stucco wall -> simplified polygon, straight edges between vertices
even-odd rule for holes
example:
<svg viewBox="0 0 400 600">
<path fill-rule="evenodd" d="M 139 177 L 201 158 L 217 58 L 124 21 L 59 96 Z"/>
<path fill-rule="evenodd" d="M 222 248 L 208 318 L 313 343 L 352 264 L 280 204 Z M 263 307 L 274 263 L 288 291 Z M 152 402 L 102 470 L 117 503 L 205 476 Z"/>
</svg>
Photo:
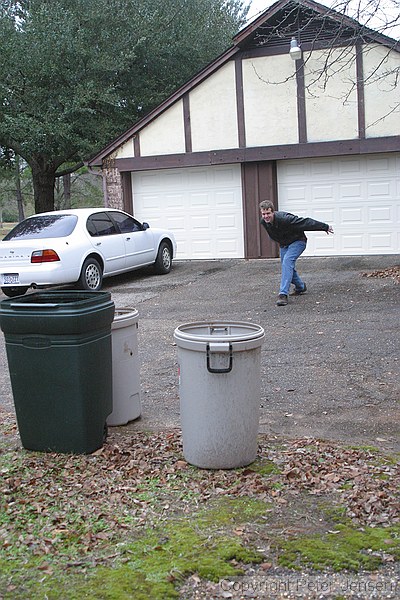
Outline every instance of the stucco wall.
<svg viewBox="0 0 400 600">
<path fill-rule="evenodd" d="M 120 146 L 116 153 L 115 157 L 118 158 L 129 158 L 134 156 L 134 151 L 133 138 L 132 138 L 127 141 L 127 142 Z"/>
<path fill-rule="evenodd" d="M 140 132 L 140 148 L 142 157 L 155 154 L 162 154 L 183 153 L 185 149 L 184 124 L 183 115 L 183 102 L 180 100 L 158 117 L 156 121 L 151 123 Z"/>
<path fill-rule="evenodd" d="M 309 142 L 316 142 L 358 138 L 358 113 L 356 79 L 356 60 L 354 48 L 339 48 L 312 52 L 314 53 L 305 53 L 305 73 L 307 136 Z"/>
<path fill-rule="evenodd" d="M 295 64 L 288 55 L 280 55 L 267 58 L 262 57 L 250 59 L 243 61 L 243 77 L 245 122 L 246 138 L 247 146 L 263 146 L 294 143 L 298 143 L 297 108 Z"/>
<path fill-rule="evenodd" d="M 237 115 L 234 62 L 232 61 L 223 66 L 200 85 L 190 92 L 189 98 L 190 104 L 190 113 L 192 140 L 192 151 L 199 151 L 214 150 L 238 147 L 238 138 Z"/>
<path fill-rule="evenodd" d="M 307 138 L 308 142 L 319 142 L 358 139 L 358 113 L 361 106 L 357 90 L 356 52 L 354 47 L 312 51 L 304 54 L 305 105 Z M 242 64 L 243 83 L 244 127 L 247 147 L 270 146 L 297 143 L 299 130 L 297 96 L 296 65 L 287 54 L 243 59 Z M 193 152 L 238 148 L 238 118 L 235 61 L 231 60 L 189 92 L 190 132 Z M 370 45 L 363 48 L 364 93 L 366 137 L 392 136 L 400 134 L 400 87 L 396 79 L 400 63 L 400 54 L 382 46 Z M 179 100 L 139 132 L 140 151 L 142 156 L 185 153 L 185 135 L 183 101 Z M 134 144 L 131 138 L 118 149 L 116 158 L 134 157 Z M 115 193 L 111 190 L 110 197 L 115 198 Z"/>
<path fill-rule="evenodd" d="M 363 54 L 365 87 L 366 137 L 372 137 L 396 135 L 400 135 L 400 86 L 399 82 L 400 54 L 383 47 L 375 45 L 365 46 Z"/>
</svg>

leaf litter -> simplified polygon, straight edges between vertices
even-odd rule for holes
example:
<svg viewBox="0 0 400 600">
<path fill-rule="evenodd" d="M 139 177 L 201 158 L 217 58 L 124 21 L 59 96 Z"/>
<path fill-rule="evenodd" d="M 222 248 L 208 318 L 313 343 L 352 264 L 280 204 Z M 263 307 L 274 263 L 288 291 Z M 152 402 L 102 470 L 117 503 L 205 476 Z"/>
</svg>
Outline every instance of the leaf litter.
<svg viewBox="0 0 400 600">
<path fill-rule="evenodd" d="M 65 560 L 65 546 L 69 547 L 66 568 L 78 567 L 91 568 L 100 564 L 110 564 L 121 555 L 119 547 L 124 540 L 137 538 L 144 528 L 155 527 L 176 517 L 189 516 L 221 497 L 252 498 L 265 501 L 269 524 L 273 518 L 273 513 L 293 498 L 307 494 L 309 498 L 328 498 L 337 506 L 343 507 L 346 517 L 358 528 L 390 526 L 400 521 L 400 467 L 396 458 L 368 448 L 352 448 L 331 442 L 308 438 L 285 440 L 260 435 L 258 457 L 255 463 L 243 469 L 219 470 L 196 469 L 184 460 L 180 430 L 126 433 L 121 428 L 112 430 L 104 446 L 92 455 L 72 455 L 30 452 L 14 446 L 10 451 L 10 441 L 17 441 L 15 426 L 10 418 L 5 433 L 8 438 L 7 447 L 0 445 L 0 495 L 1 501 L 0 550 L 11 559 L 28 551 L 36 557 Z M 246 532 L 253 525 L 238 523 L 232 530 L 233 535 L 246 538 Z M 45 574 L 53 574 L 52 562 L 43 560 L 40 567 Z M 266 556 L 266 565 L 271 558 Z"/>
</svg>

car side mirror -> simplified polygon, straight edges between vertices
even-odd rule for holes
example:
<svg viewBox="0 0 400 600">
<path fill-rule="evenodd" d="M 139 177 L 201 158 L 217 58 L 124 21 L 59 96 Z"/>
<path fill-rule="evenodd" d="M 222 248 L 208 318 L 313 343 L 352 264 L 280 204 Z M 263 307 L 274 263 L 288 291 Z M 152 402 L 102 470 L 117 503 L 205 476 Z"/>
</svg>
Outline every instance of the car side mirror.
<svg viewBox="0 0 400 600">
<path fill-rule="evenodd" d="M 149 224 L 147 222 L 143 222 L 142 224 L 143 230 L 146 230 L 150 228 Z"/>
</svg>

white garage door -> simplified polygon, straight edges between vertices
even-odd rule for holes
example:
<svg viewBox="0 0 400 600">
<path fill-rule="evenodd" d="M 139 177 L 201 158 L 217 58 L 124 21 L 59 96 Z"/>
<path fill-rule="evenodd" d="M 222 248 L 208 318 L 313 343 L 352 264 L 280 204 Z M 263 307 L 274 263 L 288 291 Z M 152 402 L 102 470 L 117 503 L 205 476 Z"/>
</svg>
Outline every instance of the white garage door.
<svg viewBox="0 0 400 600">
<path fill-rule="evenodd" d="M 134 213 L 136 218 L 147 221 L 152 227 L 165 227 L 174 231 L 177 241 L 177 259 L 187 259 L 244 258 L 243 212 L 242 207 L 241 176 L 240 165 L 223 165 L 225 166 L 172 169 L 132 173 L 133 199 Z"/>
<path fill-rule="evenodd" d="M 400 154 L 392 153 L 365 156 L 282 161 L 278 165 L 278 186 L 279 208 L 300 216 L 309 216 L 333 225 L 335 235 L 329 236 L 321 232 L 309 232 L 307 249 L 304 254 L 314 256 L 391 254 L 400 252 Z"/>
</svg>

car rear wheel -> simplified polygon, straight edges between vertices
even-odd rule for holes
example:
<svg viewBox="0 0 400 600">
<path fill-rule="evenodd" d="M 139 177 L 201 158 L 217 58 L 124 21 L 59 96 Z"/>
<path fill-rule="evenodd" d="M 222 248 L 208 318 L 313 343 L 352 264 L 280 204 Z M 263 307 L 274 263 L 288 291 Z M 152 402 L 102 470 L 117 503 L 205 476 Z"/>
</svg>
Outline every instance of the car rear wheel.
<svg viewBox="0 0 400 600">
<path fill-rule="evenodd" d="M 26 293 L 29 288 L 20 286 L 21 287 L 2 287 L 2 292 L 8 297 L 14 297 L 18 296 L 23 295 Z"/>
<path fill-rule="evenodd" d="M 170 272 L 172 263 L 172 255 L 170 247 L 166 242 L 162 242 L 160 245 L 155 263 L 155 269 L 158 274 L 165 274 Z"/>
<path fill-rule="evenodd" d="M 85 260 L 83 265 L 80 277 L 78 281 L 78 287 L 85 290 L 92 291 L 97 291 L 101 289 L 103 276 L 103 272 L 101 267 L 99 263 L 95 258 L 89 258 Z"/>
</svg>

